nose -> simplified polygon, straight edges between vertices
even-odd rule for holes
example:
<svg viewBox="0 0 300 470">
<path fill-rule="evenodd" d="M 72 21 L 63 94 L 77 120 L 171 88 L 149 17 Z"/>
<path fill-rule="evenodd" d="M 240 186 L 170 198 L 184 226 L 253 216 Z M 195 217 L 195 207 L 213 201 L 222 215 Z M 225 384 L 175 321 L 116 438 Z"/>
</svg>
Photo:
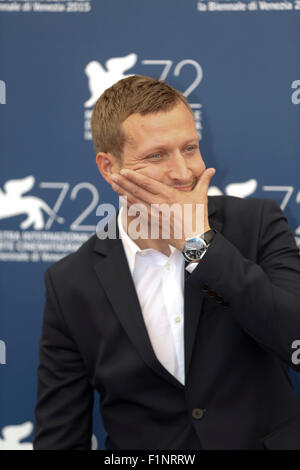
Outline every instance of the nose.
<svg viewBox="0 0 300 470">
<path fill-rule="evenodd" d="M 171 179 L 173 184 L 179 184 L 182 186 L 191 184 L 193 177 L 192 172 L 187 165 L 186 160 L 182 154 L 178 151 L 173 154 L 170 160 L 169 178 Z"/>
</svg>

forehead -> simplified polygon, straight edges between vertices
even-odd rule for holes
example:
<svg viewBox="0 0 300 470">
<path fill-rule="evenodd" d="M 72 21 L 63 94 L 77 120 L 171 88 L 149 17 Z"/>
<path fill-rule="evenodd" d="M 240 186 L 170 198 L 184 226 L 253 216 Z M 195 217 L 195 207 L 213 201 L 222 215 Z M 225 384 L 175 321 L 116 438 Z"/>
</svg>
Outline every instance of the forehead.
<svg viewBox="0 0 300 470">
<path fill-rule="evenodd" d="M 126 138 L 126 143 L 133 147 L 139 146 L 143 143 L 149 142 L 150 139 L 154 144 L 164 144 L 165 141 L 184 139 L 186 140 L 191 139 L 198 138 L 193 116 L 189 109 L 181 102 L 168 111 L 161 111 L 144 115 L 137 113 L 130 115 L 122 124 L 122 128 Z"/>
</svg>

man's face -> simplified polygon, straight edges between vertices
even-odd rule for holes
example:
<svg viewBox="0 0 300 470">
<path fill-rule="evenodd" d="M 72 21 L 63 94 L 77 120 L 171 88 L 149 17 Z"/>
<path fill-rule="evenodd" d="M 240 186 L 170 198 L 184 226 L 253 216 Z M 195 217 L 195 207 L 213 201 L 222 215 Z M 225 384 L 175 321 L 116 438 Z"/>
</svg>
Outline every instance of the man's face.
<svg viewBox="0 0 300 470">
<path fill-rule="evenodd" d="M 206 167 L 199 150 L 199 139 L 195 127 L 193 116 L 184 104 L 181 102 L 169 111 L 153 113 L 142 116 L 137 113 L 130 115 L 122 124 L 122 128 L 126 136 L 123 152 L 123 168 L 129 168 L 152 178 L 167 185 L 183 191 L 191 191 Z"/>
</svg>

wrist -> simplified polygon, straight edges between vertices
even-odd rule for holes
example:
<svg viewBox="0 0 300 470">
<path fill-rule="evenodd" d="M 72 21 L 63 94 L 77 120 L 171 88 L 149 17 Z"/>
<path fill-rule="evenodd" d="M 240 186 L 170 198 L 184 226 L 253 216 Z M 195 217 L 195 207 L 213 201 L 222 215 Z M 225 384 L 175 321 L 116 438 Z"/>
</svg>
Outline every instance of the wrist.
<svg viewBox="0 0 300 470">
<path fill-rule="evenodd" d="M 205 254 L 211 243 L 216 233 L 215 229 L 208 228 L 210 229 L 201 234 L 186 239 L 184 245 L 182 252 L 186 260 L 192 262 L 196 262 L 200 261 Z"/>
</svg>

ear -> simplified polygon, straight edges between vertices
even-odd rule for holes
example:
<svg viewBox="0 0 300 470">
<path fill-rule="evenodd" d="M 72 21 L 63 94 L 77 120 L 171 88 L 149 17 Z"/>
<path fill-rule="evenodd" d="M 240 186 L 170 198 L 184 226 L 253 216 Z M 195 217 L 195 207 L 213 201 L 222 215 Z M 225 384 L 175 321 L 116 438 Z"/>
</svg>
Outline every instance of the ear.
<svg viewBox="0 0 300 470">
<path fill-rule="evenodd" d="M 109 153 L 101 152 L 99 152 L 96 156 L 96 163 L 99 171 L 104 179 L 110 184 L 112 184 L 111 175 L 120 171 L 121 168 L 120 163 L 118 158 L 113 155 Z"/>
</svg>

